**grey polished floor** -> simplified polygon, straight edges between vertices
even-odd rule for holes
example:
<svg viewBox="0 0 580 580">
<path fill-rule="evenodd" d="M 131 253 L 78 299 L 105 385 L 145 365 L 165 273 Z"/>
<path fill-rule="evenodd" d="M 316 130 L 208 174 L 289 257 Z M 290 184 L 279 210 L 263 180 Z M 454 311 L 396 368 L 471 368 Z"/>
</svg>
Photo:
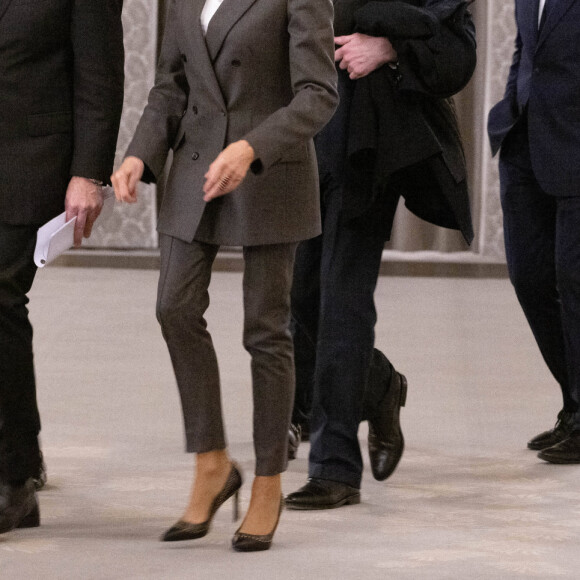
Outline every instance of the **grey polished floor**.
<svg viewBox="0 0 580 580">
<path fill-rule="evenodd" d="M 377 343 L 409 379 L 409 397 L 402 418 L 407 447 L 398 471 L 386 482 L 379 483 L 365 470 L 362 505 L 321 512 L 284 512 L 271 552 L 238 555 L 228 545 L 235 528 L 228 503 L 218 514 L 209 536 L 194 542 L 164 544 L 157 541 L 159 534 L 180 515 L 188 495 L 192 458 L 184 453 L 178 397 L 168 357 L 153 314 L 157 273 L 150 271 L 62 268 L 41 270 L 32 293 L 31 314 L 34 323 L 39 399 L 44 425 L 42 439 L 49 470 L 49 485 L 41 493 L 42 527 L 0 535 L 0 578 L 5 579 L 322 579 L 467 579 L 578 578 L 580 566 L 580 466 L 554 466 L 543 463 L 524 446 L 529 437 L 552 425 L 560 405 L 558 390 L 543 365 L 507 280 L 483 280 L 381 277 L 377 293 L 378 310 Z M 250 481 L 253 464 L 250 418 L 249 361 L 241 346 L 240 273 L 216 273 L 212 285 L 212 303 L 208 317 L 220 360 L 231 454 L 240 461 Z M 283 480 L 286 493 L 305 482 L 308 446 L 304 445 Z M 247 506 L 250 485 L 243 486 L 243 506 Z M 366 446 L 366 425 L 361 425 L 360 440 Z"/>
</svg>

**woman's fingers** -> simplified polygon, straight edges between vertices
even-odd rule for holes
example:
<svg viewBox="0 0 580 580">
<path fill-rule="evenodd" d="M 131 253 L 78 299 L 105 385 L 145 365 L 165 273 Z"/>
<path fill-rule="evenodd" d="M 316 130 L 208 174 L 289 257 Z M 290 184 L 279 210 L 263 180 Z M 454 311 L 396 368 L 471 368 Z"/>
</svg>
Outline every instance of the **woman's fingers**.
<svg viewBox="0 0 580 580">
<path fill-rule="evenodd" d="M 143 174 L 144 170 L 144 164 L 142 160 L 136 157 L 127 157 L 117 171 L 115 171 L 111 177 L 111 181 L 114 189 L 117 200 L 129 203 L 135 203 L 137 200 L 137 185 Z"/>
<path fill-rule="evenodd" d="M 231 192 L 239 186 L 244 179 L 251 164 L 254 158 L 254 151 L 247 141 L 241 140 L 231 144 L 222 151 L 210 166 L 205 176 L 206 180 L 203 188 L 204 194 L 203 198 L 206 202 Z"/>
</svg>

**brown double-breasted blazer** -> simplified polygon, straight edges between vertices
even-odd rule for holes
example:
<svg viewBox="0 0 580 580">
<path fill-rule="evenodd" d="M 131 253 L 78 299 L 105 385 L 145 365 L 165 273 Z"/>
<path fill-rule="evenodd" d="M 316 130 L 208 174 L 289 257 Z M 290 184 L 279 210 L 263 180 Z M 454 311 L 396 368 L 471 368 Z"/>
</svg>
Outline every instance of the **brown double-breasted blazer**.
<svg viewBox="0 0 580 580">
<path fill-rule="evenodd" d="M 333 9 L 331 0 L 224 0 L 210 22 L 205 37 L 200 24 L 200 16 L 205 0 L 171 0 L 155 84 L 127 154 L 141 158 L 146 164 L 145 181 L 155 180 L 162 172 L 169 150 L 173 148 L 173 160 L 161 207 L 158 226 L 160 232 L 187 241 L 195 239 L 210 243 L 234 245 L 253 245 L 293 242 L 315 236 L 320 232 L 318 176 L 312 138 L 330 118 L 337 104 L 336 75 L 334 64 Z M 232 193 L 207 203 L 203 201 L 204 176 L 210 164 L 225 146 L 240 139 L 246 139 L 256 152 L 256 159 L 242 184 Z"/>
</svg>

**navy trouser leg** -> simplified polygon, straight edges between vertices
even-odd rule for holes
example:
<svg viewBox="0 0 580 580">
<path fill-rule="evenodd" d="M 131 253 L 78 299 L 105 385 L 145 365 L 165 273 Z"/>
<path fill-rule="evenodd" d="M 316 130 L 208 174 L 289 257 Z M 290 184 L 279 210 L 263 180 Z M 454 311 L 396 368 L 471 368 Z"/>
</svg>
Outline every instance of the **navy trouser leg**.
<svg viewBox="0 0 580 580">
<path fill-rule="evenodd" d="M 500 158 L 501 196 L 504 219 L 504 231 L 506 252 L 509 274 L 518 298 L 546 364 L 562 389 L 564 409 L 575 412 L 577 404 L 570 382 L 568 364 L 568 345 L 576 339 L 565 338 L 561 291 L 572 303 L 564 308 L 577 313 L 580 303 L 574 303 L 574 289 L 568 288 L 571 284 L 565 283 L 566 288 L 559 288 L 558 277 L 563 278 L 563 270 L 569 271 L 569 264 L 563 264 L 574 259 L 568 245 L 580 242 L 580 222 L 576 227 L 576 241 L 557 230 L 568 220 L 559 219 L 558 198 L 545 193 L 538 184 L 530 168 L 520 167 Z M 580 263 L 576 262 L 576 268 L 580 268 Z"/>
<path fill-rule="evenodd" d="M 575 410 L 575 429 L 580 429 L 580 197 L 557 197 L 556 234 L 556 271 L 557 283 L 561 301 L 562 320 L 568 376 L 568 391 L 565 397 L 570 400 L 568 407 Z"/>
<path fill-rule="evenodd" d="M 32 337 L 33 331 L 28 317 L 27 294 L 32 285 L 36 271 L 33 259 L 37 226 L 17 226 L 0 223 L 0 477 L 5 480 L 18 481 L 37 475 L 39 464 L 39 451 L 37 437 L 40 430 L 40 421 L 36 399 L 36 389 L 33 362 Z"/>
<path fill-rule="evenodd" d="M 315 238 L 301 242 L 298 246 L 296 253 L 293 284 L 291 294 L 292 315 L 291 322 L 291 330 L 293 338 L 296 376 L 296 386 L 294 404 L 292 414 L 292 422 L 300 425 L 309 424 L 311 411 L 317 348 L 318 325 L 320 304 L 320 272 L 323 244 L 323 234 Z"/>
<path fill-rule="evenodd" d="M 374 344 L 374 327 L 376 320 L 374 296 L 385 238 L 385 229 L 382 223 L 371 219 L 345 223 L 341 221 L 341 191 L 333 182 L 326 184 L 325 207 L 320 265 L 320 292 L 316 357 L 310 426 L 310 441 L 309 476 L 343 482 L 359 488 L 362 474 L 362 460 L 358 438 L 358 430 L 362 415 L 364 393 Z M 301 286 L 300 275 L 308 269 L 298 261 L 295 276 L 293 300 L 294 319 L 307 320 L 312 305 L 298 296 L 301 287 L 308 293 L 308 283 Z M 297 260 L 304 256 L 299 250 Z"/>
</svg>

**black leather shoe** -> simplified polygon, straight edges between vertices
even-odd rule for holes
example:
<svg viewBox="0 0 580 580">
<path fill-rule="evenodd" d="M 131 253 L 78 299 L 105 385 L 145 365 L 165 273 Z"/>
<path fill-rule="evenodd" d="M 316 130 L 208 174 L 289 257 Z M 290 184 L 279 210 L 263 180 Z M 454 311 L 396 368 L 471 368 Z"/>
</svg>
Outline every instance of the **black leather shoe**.
<svg viewBox="0 0 580 580">
<path fill-rule="evenodd" d="M 405 406 L 407 393 L 407 380 L 403 375 L 392 369 L 391 380 L 387 391 L 379 407 L 377 415 L 369 420 L 368 446 L 370 461 L 373 477 L 377 480 L 382 481 L 388 478 L 395 470 L 402 456 L 404 448 L 404 439 L 400 425 L 399 415 L 401 406 Z"/>
<path fill-rule="evenodd" d="M 331 509 L 340 507 L 344 505 L 352 505 L 360 503 L 360 490 L 345 483 L 316 478 L 309 478 L 306 484 L 297 491 L 292 493 L 286 497 L 286 506 L 288 509 L 305 510 L 310 510 Z"/>
<path fill-rule="evenodd" d="M 0 534 L 7 532 L 16 528 L 23 528 L 38 527 L 40 523 L 39 509 L 34 486 L 32 479 L 29 479 L 25 484 L 17 486 L 4 483 L 0 483 Z"/>
<path fill-rule="evenodd" d="M 567 438 L 570 434 L 573 428 L 574 419 L 573 418 L 573 413 L 562 410 L 558 413 L 556 424 L 554 428 L 544 432 L 531 439 L 527 444 L 528 448 L 534 450 L 542 450 L 553 446 Z"/>
<path fill-rule="evenodd" d="M 301 441 L 301 427 L 299 424 L 291 423 L 289 428 L 288 439 L 288 459 L 293 460 L 296 458 L 299 445 Z"/>
<path fill-rule="evenodd" d="M 543 450 L 538 453 L 538 457 L 543 460 L 551 463 L 560 464 L 576 464 L 580 463 L 580 430 L 573 430 L 567 438 L 553 446 Z"/>
</svg>

